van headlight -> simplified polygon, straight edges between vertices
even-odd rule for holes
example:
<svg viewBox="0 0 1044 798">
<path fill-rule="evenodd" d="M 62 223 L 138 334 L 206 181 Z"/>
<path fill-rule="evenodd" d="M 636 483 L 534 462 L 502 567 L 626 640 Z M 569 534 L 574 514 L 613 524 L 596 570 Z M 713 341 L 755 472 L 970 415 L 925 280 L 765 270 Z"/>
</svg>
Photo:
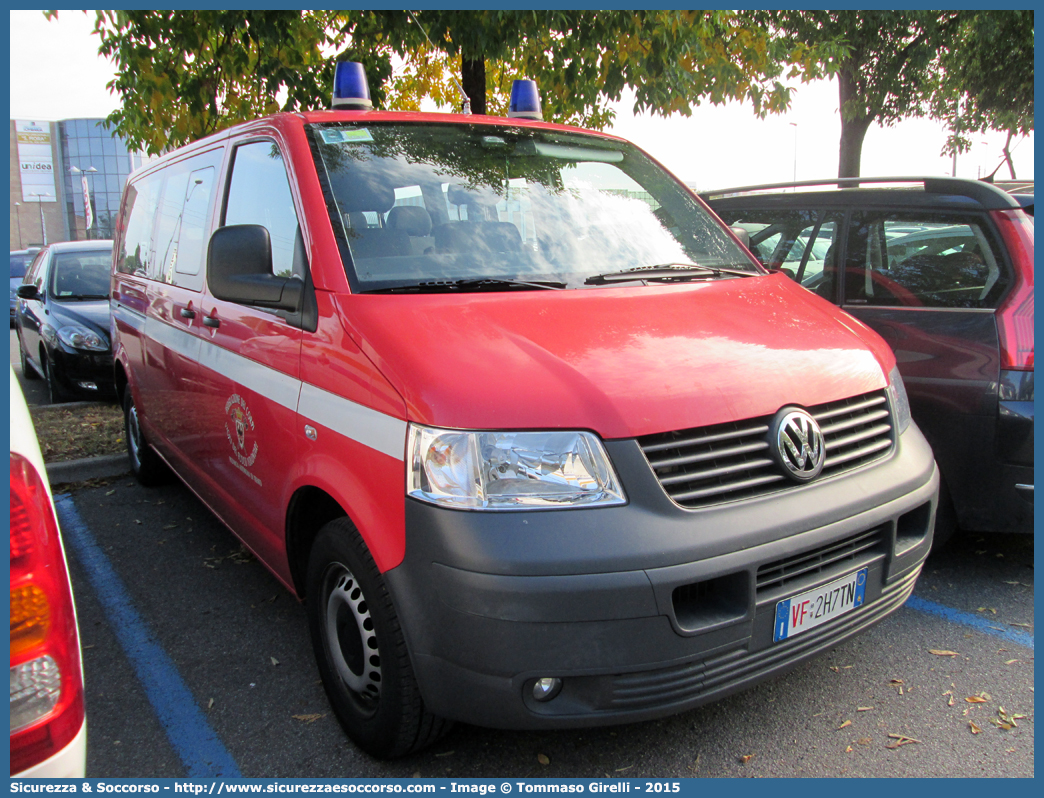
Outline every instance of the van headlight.
<svg viewBox="0 0 1044 798">
<path fill-rule="evenodd" d="M 408 495 L 426 502 L 459 509 L 496 510 L 606 506 L 626 503 L 626 498 L 599 438 L 592 433 L 579 431 L 515 432 L 467 431 L 432 428 L 411 424 L 409 430 L 407 488 Z"/>
<path fill-rule="evenodd" d="M 59 329 L 57 334 L 59 339 L 68 346 L 75 349 L 87 351 L 108 351 L 109 347 L 108 343 L 101 335 L 82 325 L 68 325 Z"/>
<path fill-rule="evenodd" d="M 888 378 L 889 384 L 887 388 L 893 410 L 898 434 L 904 433 L 911 421 L 911 413 L 909 401 L 903 380 L 897 367 L 893 367 Z"/>
</svg>

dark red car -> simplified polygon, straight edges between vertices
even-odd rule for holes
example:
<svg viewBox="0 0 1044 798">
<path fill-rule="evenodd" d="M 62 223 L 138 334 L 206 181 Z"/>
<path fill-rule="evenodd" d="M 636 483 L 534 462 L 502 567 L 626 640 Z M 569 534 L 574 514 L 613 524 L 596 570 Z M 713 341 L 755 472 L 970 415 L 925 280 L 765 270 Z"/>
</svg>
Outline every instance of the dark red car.
<svg viewBox="0 0 1044 798">
<path fill-rule="evenodd" d="M 702 195 L 727 224 L 746 230 L 751 251 L 768 268 L 781 271 L 874 329 L 892 346 L 909 395 L 913 416 L 934 449 L 944 482 L 937 539 L 956 525 L 970 531 L 1033 532 L 1034 226 L 1025 202 L 985 182 L 952 178 L 875 178 L 725 189 Z"/>
</svg>

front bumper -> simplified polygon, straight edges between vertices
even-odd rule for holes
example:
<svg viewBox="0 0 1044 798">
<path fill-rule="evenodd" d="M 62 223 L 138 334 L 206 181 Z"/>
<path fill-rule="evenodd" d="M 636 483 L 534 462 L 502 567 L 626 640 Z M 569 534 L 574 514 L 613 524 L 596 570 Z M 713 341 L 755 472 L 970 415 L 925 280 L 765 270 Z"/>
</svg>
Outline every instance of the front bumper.
<svg viewBox="0 0 1044 798">
<path fill-rule="evenodd" d="M 89 352 L 56 348 L 51 353 L 55 374 L 62 386 L 72 393 L 80 395 L 103 396 L 110 397 L 115 395 L 114 363 L 111 351 L 101 352 Z M 86 384 L 94 384 L 96 388 L 89 388 Z"/>
<path fill-rule="evenodd" d="M 427 707 L 438 715 L 480 725 L 517 729 L 599 725 L 669 715 L 711 701 L 788 669 L 873 624 L 899 607 L 911 592 L 931 544 L 939 477 L 930 449 L 913 424 L 886 459 L 840 476 L 754 499 L 695 510 L 682 510 L 664 494 L 635 441 L 608 441 L 606 447 L 630 498 L 627 506 L 601 509 L 502 513 L 451 511 L 407 500 L 406 558 L 385 576 L 410 647 L 414 669 Z M 864 606 L 780 643 L 771 642 L 776 603 L 864 567 L 869 568 Z M 558 677 L 564 684 L 556 698 L 544 703 L 532 699 L 532 683 L 541 677 Z"/>
</svg>

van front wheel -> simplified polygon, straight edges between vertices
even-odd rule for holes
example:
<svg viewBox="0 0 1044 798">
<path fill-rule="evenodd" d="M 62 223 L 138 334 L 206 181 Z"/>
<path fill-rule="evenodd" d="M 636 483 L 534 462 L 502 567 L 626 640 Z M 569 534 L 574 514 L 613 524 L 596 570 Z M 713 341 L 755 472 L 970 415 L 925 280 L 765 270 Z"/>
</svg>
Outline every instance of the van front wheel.
<svg viewBox="0 0 1044 798">
<path fill-rule="evenodd" d="M 345 517 L 327 523 L 318 534 L 309 558 L 306 604 L 314 652 L 326 693 L 343 729 L 359 748 L 378 758 L 391 758 L 406 755 L 433 743 L 449 729 L 450 723 L 427 712 L 419 692 L 402 631 L 385 583 L 355 526 Z"/>
<path fill-rule="evenodd" d="M 167 466 L 150 447 L 141 429 L 137 409 L 134 403 L 130 386 L 126 386 L 123 405 L 125 425 L 125 435 L 131 470 L 138 482 L 145 486 L 154 486 L 164 482 L 168 474 Z"/>
</svg>

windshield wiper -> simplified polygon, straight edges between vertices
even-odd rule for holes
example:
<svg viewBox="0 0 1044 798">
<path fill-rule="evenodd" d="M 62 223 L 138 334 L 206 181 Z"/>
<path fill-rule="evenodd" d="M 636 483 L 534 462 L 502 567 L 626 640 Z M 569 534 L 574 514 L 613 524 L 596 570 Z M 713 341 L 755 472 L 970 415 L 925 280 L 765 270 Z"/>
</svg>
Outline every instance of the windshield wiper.
<svg viewBox="0 0 1044 798">
<path fill-rule="evenodd" d="M 85 300 L 94 300 L 109 299 L 109 294 L 97 295 L 92 295 L 89 294 L 85 295 L 72 295 L 60 298 L 66 300 L 78 301 Z"/>
<path fill-rule="evenodd" d="M 718 267 L 702 266 L 698 264 L 666 263 L 657 265 L 636 267 L 589 277 L 585 280 L 585 284 L 591 285 L 638 280 L 656 280 L 675 281 L 710 277 L 717 278 L 725 274 L 733 276 L 754 276 L 754 272 L 737 269 Z"/>
<path fill-rule="evenodd" d="M 453 280 L 434 280 L 376 289 L 365 293 L 421 293 L 454 292 L 493 291 L 507 288 L 535 290 L 560 290 L 566 288 L 566 284 L 558 281 L 528 281 L 505 278 L 472 278 Z"/>
</svg>

